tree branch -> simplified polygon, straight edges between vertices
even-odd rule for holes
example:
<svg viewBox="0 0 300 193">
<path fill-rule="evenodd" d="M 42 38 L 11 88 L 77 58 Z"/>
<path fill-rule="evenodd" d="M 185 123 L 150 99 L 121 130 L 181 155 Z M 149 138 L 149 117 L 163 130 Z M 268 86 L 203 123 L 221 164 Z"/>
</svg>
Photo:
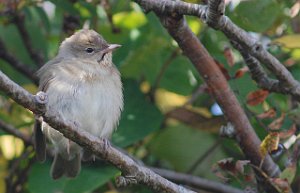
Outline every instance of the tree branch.
<svg viewBox="0 0 300 193">
<path fill-rule="evenodd" d="M 30 110 L 34 113 L 43 116 L 43 120 L 63 134 L 66 137 L 77 143 L 81 146 L 88 149 L 96 155 L 108 161 L 122 171 L 122 175 L 117 180 L 118 185 L 137 183 L 143 184 L 154 190 L 159 192 L 176 193 L 192 193 L 193 191 L 186 189 L 171 182 L 154 173 L 154 172 L 147 168 L 139 165 L 128 156 L 111 146 L 106 145 L 107 142 L 96 137 L 81 129 L 74 123 L 65 121 L 55 110 L 43 103 L 47 100 L 45 93 L 38 93 L 36 96 L 32 95 L 12 81 L 4 74 L 0 70 L 0 90 L 4 91 L 8 95 L 19 104 Z"/>
<path fill-rule="evenodd" d="M 198 177 L 181 173 L 176 172 L 164 169 L 156 168 L 151 167 L 150 169 L 154 171 L 160 175 L 172 181 L 189 186 L 203 190 L 210 191 L 208 192 L 223 193 L 243 193 L 244 191 L 231 187 L 221 183 L 212 181 Z"/>
<path fill-rule="evenodd" d="M 161 80 L 168 67 L 177 56 L 178 54 L 179 49 L 175 49 L 171 54 L 163 63 L 159 73 L 156 78 L 153 84 L 150 89 L 149 94 L 151 101 L 154 101 L 155 99 L 155 93 L 157 89 L 159 86 Z"/>
<path fill-rule="evenodd" d="M 262 47 L 262 46 L 257 40 L 253 38 L 245 31 L 234 24 L 228 17 L 224 16 L 225 5 L 224 0 L 210 0 L 208 5 L 207 18 L 207 24 L 212 27 L 216 29 L 220 30 L 232 41 L 236 42 L 243 47 L 244 51 L 249 53 L 256 58 L 262 63 L 264 63 L 269 70 L 274 73 L 274 74 L 281 82 L 282 86 L 286 87 L 290 94 L 294 96 L 300 102 L 300 85 L 298 81 L 294 79 L 290 72 L 272 55 Z"/>
<path fill-rule="evenodd" d="M 32 69 L 28 66 L 22 63 L 12 55 L 8 52 L 5 46 L 3 41 L 0 38 L 0 58 L 7 62 L 8 63 L 18 71 L 20 72 L 30 79 L 37 85 L 38 83 L 38 79 L 35 75 L 35 70 Z"/>
<path fill-rule="evenodd" d="M 218 103 L 222 108 L 224 113 L 228 120 L 230 122 L 234 125 L 236 132 L 235 138 L 246 156 L 253 164 L 258 166 L 261 162 L 263 158 L 259 151 L 260 141 L 252 127 L 245 113 L 239 104 L 234 94 L 230 88 L 225 78 L 213 59 L 202 45 L 196 36 L 192 32 L 187 25 L 186 22 L 181 15 L 174 13 L 168 16 L 160 11 L 155 13 L 160 17 L 162 23 L 169 33 L 177 42 L 179 46 L 194 65 L 198 71 L 200 73 L 211 90 L 212 94 Z M 280 172 L 278 167 L 268 155 L 264 160 L 262 168 L 268 175 L 272 177 L 279 176 Z M 155 0 L 147 1 L 148 5 L 159 3 Z M 145 1 L 137 1 L 142 7 Z M 148 10 L 150 9 L 146 8 L 144 9 Z"/>
<path fill-rule="evenodd" d="M 13 19 L 13 21 L 17 27 L 17 28 L 25 46 L 30 56 L 35 63 L 40 67 L 44 64 L 44 59 L 38 51 L 33 48 L 30 38 L 25 26 L 25 22 L 24 15 L 20 14 L 22 13 L 14 12 Z"/>
<path fill-rule="evenodd" d="M 224 0 L 209 0 L 208 6 L 188 3 L 179 1 L 161 0 L 134 0 L 143 7 L 146 12 L 153 11 L 160 14 L 172 14 L 176 13 L 180 15 L 191 15 L 199 17 L 201 19 L 214 29 L 222 31 L 227 37 L 229 39 L 236 42 L 242 46 L 245 51 L 249 53 L 258 60 L 262 63 L 266 65 L 269 70 L 274 73 L 281 83 L 283 87 L 286 87 L 286 90 L 300 102 L 300 85 L 298 81 L 294 79 L 290 72 L 273 56 L 269 52 L 264 49 L 258 41 L 250 36 L 247 32 L 240 28 L 231 21 L 228 17 L 224 16 L 225 6 Z"/>
<path fill-rule="evenodd" d="M 28 136 L 24 134 L 17 129 L 1 120 L 0 121 L 0 129 L 1 129 L 6 132 L 10 134 L 23 140 L 25 144 L 29 144 L 31 145 L 33 144 L 30 136 Z"/>
<path fill-rule="evenodd" d="M 288 92 L 284 86 L 278 80 L 269 78 L 267 74 L 262 67 L 257 59 L 253 57 L 238 44 L 238 43 L 231 41 L 232 44 L 234 48 L 238 50 L 241 54 L 250 71 L 251 76 L 254 81 L 256 81 L 259 87 L 270 91 L 284 94 L 287 94 Z"/>
<path fill-rule="evenodd" d="M 236 139 L 247 157 L 255 164 L 259 164 L 262 158 L 260 155 L 259 150 L 260 141 L 256 135 L 247 117 L 238 102 L 234 94 L 231 90 L 224 76 L 207 51 L 201 44 L 196 36 L 192 32 L 187 25 L 184 19 L 180 17 L 179 18 L 173 17 L 166 17 L 160 16 L 163 24 L 167 29 L 171 36 L 175 39 L 185 55 L 189 58 L 203 78 L 211 90 L 217 102 L 222 108 L 225 115 L 231 123 L 235 126 L 236 134 Z M 279 174 L 278 166 L 269 158 L 267 158 L 268 163 L 264 165 L 264 170 L 271 176 L 275 176 Z"/>
</svg>

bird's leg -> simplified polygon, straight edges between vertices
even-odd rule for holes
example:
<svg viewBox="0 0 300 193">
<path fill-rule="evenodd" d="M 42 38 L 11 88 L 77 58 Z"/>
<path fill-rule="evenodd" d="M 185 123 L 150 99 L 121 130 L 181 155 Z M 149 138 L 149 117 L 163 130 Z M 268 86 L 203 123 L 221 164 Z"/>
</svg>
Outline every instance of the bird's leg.
<svg viewBox="0 0 300 193">
<path fill-rule="evenodd" d="M 111 146 L 110 141 L 106 138 L 101 138 L 103 137 L 99 138 L 103 141 L 104 145 L 103 148 L 105 152 L 108 148 L 112 147 Z"/>
</svg>

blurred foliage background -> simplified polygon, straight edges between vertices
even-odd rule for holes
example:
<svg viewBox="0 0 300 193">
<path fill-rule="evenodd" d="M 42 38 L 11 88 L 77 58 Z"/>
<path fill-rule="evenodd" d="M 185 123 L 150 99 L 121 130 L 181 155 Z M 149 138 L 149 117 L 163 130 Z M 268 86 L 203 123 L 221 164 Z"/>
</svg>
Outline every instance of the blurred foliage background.
<svg viewBox="0 0 300 193">
<path fill-rule="evenodd" d="M 48 0 L 1 0 L 0 5 L 0 38 L 9 53 L 28 68 L 35 72 L 41 65 L 30 54 L 20 27 L 21 24 L 27 32 L 33 52 L 38 53 L 43 63 L 54 57 L 62 40 L 86 25 L 102 34 L 108 42 L 122 44 L 122 48 L 115 52 L 113 60 L 121 73 L 124 86 L 125 106 L 119 126 L 112 138 L 112 143 L 127 150 L 130 154 L 152 167 L 164 168 L 217 181 L 224 181 L 212 168 L 219 160 L 229 157 L 238 160 L 244 159 L 242 152 L 233 140 L 219 137 L 219 127 L 227 124 L 218 106 L 206 91 L 203 82 L 190 62 L 182 54 L 175 41 L 169 36 L 153 13 L 145 14 L 137 4 L 128 0 Z M 51 180 L 49 174 L 51 156 L 45 164 L 36 163 L 32 147 L 0 129 L 0 193 L 8 191 L 9 186 L 16 192 L 41 193 L 63 192 L 68 193 L 101 193 L 132 192 L 147 193 L 151 191 L 141 186 L 117 189 L 113 178 L 121 172 L 100 160 L 93 163 L 84 163 L 82 171 L 76 179 L 63 179 L 56 181 Z M 300 30 L 299 1 L 259 0 L 242 1 L 236 0 L 229 0 L 226 13 L 235 23 L 251 33 L 249 34 L 261 40 L 266 47 L 290 70 L 296 79 L 300 81 Z M 255 106 L 247 104 L 247 96 L 258 88 L 247 72 L 239 77 L 234 75 L 245 66 L 240 55 L 235 50 L 231 50 L 229 42 L 222 33 L 209 28 L 196 17 L 185 17 L 192 30 L 199 38 L 209 52 L 221 65 L 224 71 L 231 77 L 229 82 L 260 138 L 264 139 L 267 134 L 266 127 L 284 112 L 289 112 L 294 103 L 290 97 L 272 93 L 264 100 Z M 12 125 L 28 136 L 31 136 L 34 117 L 31 112 L 21 107 L 7 97 L 4 93 L 0 93 L 0 120 Z M 26 89 L 33 93 L 37 92 L 37 87 L 29 77 L 15 68 L 10 62 L 0 57 L 0 70 Z M 244 189 L 252 183 L 231 176 L 225 181 L 233 186 Z M 288 157 L 289 149 L 275 158 L 282 168 Z M 256 116 L 271 109 L 276 109 L 274 116 L 259 120 Z M 288 130 L 295 119 L 286 116 L 280 130 Z M 229 49 L 234 61 L 234 65 L 228 64 L 228 56 L 225 51 Z M 194 3 L 206 3 L 198 0 L 189 0 Z M 296 176 L 295 185 L 300 179 Z"/>
</svg>

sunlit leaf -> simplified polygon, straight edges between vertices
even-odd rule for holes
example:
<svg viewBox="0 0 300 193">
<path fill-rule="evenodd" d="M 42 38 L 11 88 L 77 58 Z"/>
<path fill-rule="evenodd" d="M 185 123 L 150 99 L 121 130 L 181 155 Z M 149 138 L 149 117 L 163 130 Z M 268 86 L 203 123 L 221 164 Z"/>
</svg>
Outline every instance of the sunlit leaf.
<svg viewBox="0 0 300 193">
<path fill-rule="evenodd" d="M 278 43 L 285 47 L 290 48 L 300 48 L 300 35 L 298 34 L 293 34 L 291 35 L 286 35 L 276 39 L 272 42 L 277 43 Z"/>
<path fill-rule="evenodd" d="M 17 157 L 21 154 L 24 147 L 23 141 L 18 138 L 16 138 L 10 135 L 4 135 L 0 136 L 0 146 L 1 152 L 2 152 L 4 157 L 9 160 L 13 159 L 13 158 Z"/>
<path fill-rule="evenodd" d="M 280 138 L 279 137 L 279 133 L 275 132 L 272 132 L 268 134 L 261 143 L 260 146 L 260 152 L 263 157 L 264 157 L 269 153 L 273 151 L 277 150 Z"/>
<path fill-rule="evenodd" d="M 146 18 L 143 12 L 140 12 L 133 11 L 129 12 L 120 12 L 113 15 L 113 20 L 114 24 L 115 24 L 120 27 L 123 27 L 128 29 L 132 29 L 137 28 L 143 25 L 147 22 Z"/>
</svg>

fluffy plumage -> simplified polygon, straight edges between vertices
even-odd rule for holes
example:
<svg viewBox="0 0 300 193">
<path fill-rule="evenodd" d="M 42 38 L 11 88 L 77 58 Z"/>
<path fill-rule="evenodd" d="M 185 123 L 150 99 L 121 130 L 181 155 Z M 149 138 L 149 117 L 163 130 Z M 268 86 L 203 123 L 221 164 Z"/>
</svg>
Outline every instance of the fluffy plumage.
<svg viewBox="0 0 300 193">
<path fill-rule="evenodd" d="M 112 62 L 112 51 L 119 46 L 108 44 L 98 33 L 92 30 L 81 30 L 65 40 L 60 46 L 58 55 L 53 59 L 44 65 L 37 73 L 40 79 L 40 84 L 39 89 L 47 93 L 49 100 L 48 105 L 55 110 L 67 121 L 72 121 L 80 127 L 88 132 L 101 138 L 106 138 L 110 137 L 119 120 L 120 114 L 123 107 L 123 103 L 122 86 L 119 72 Z M 57 131 L 50 127 L 47 123 L 42 122 L 42 131 L 53 144 L 55 151 L 55 157 L 51 171 L 51 175 L 55 180 L 65 174 L 67 177 L 74 177 L 79 173 L 82 154 L 82 148 L 73 142 L 70 141 Z M 37 135 L 36 140 L 38 145 L 40 139 Z M 40 156 L 42 161 L 44 156 Z"/>
</svg>

